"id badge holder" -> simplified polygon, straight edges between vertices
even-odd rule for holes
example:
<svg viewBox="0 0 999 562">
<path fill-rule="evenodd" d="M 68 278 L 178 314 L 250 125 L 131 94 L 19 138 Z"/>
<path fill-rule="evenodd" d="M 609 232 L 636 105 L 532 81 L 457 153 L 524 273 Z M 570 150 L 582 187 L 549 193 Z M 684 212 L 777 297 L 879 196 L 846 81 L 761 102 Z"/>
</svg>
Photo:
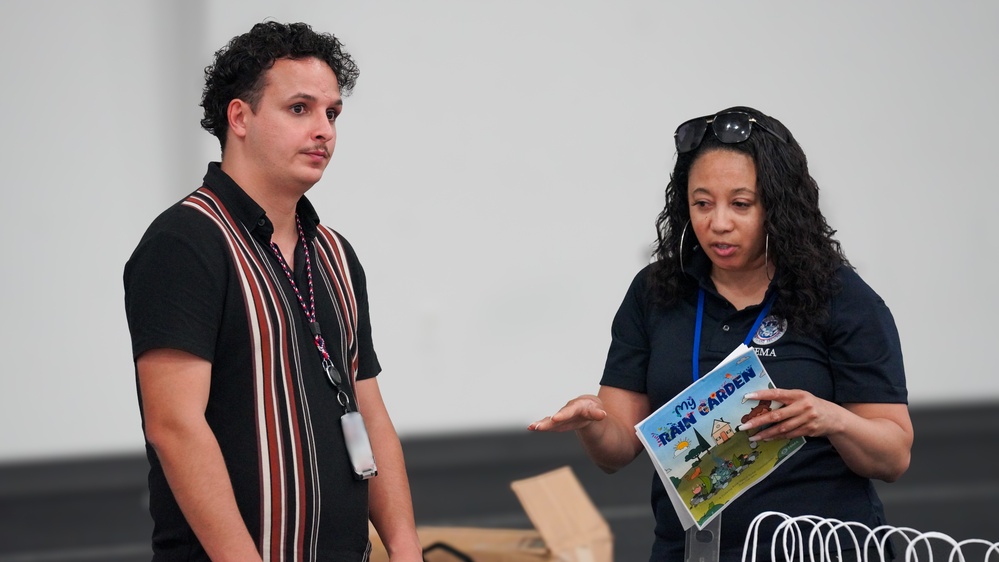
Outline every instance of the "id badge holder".
<svg viewBox="0 0 999 562">
<path fill-rule="evenodd" d="M 346 412 L 341 418 L 341 424 L 345 443 L 353 471 L 354 478 L 358 480 L 367 480 L 377 475 L 377 468 L 364 422 L 360 412 L 351 410 L 349 397 L 340 386 L 342 378 L 334 365 L 329 360 L 324 360 L 323 367 L 330 381 L 337 390 L 337 400 Z"/>
<path fill-rule="evenodd" d="M 344 439 L 352 466 L 355 479 L 360 480 L 370 479 L 378 474 L 368 435 L 361 414 L 355 411 L 345 413 L 341 418 Z"/>
<path fill-rule="evenodd" d="M 696 525 L 689 526 L 686 533 L 684 562 L 718 562 L 720 558 L 720 544 L 721 514 L 717 514 L 703 529 L 698 529 Z"/>
</svg>

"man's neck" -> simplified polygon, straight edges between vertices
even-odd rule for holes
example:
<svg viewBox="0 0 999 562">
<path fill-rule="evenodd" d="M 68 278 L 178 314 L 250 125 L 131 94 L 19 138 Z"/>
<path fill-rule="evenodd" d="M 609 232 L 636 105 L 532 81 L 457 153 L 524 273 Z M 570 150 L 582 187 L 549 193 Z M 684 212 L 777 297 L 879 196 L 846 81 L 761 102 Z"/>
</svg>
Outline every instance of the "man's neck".
<svg viewBox="0 0 999 562">
<path fill-rule="evenodd" d="M 251 169 L 241 166 L 230 164 L 223 160 L 221 164 L 222 170 L 239 185 L 248 196 L 264 210 L 274 229 L 274 239 L 285 240 L 290 238 L 297 239 L 297 229 L 295 219 L 298 204 L 306 190 L 299 186 L 279 185 L 269 182 L 266 176 L 256 173 Z"/>
<path fill-rule="evenodd" d="M 236 165 L 223 159 L 221 164 L 222 170 L 232 178 L 244 191 L 252 199 L 264 210 L 273 227 L 270 243 L 276 244 L 289 268 L 295 269 L 295 249 L 299 239 L 296 217 L 297 205 L 307 188 L 291 185 L 281 185 L 272 181 L 266 174 L 261 173 L 252 167 Z"/>
</svg>

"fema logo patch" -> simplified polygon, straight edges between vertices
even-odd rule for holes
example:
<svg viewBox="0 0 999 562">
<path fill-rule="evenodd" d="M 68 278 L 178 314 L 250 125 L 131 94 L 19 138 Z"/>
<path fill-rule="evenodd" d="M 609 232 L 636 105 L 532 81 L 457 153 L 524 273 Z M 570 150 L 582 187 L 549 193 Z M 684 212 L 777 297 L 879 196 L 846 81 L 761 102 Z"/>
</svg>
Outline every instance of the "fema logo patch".
<svg viewBox="0 0 999 562">
<path fill-rule="evenodd" d="M 758 345 L 768 345 L 774 343 L 782 337 L 787 330 L 787 321 L 774 315 L 768 315 L 761 324 L 759 329 L 752 341 Z"/>
</svg>

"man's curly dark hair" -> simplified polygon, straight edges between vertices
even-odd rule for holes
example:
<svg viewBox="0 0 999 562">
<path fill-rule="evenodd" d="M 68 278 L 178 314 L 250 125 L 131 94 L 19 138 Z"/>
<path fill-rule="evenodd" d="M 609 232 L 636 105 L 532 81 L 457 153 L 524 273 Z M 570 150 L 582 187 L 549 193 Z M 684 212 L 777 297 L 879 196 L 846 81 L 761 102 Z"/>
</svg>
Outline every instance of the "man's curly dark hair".
<svg viewBox="0 0 999 562">
<path fill-rule="evenodd" d="M 316 58 L 327 63 L 336 75 L 341 94 L 348 95 L 355 85 L 360 70 L 338 39 L 331 34 L 314 32 L 306 23 L 286 24 L 268 21 L 256 24 L 249 32 L 235 37 L 225 46 L 216 52 L 213 64 L 205 68 L 205 82 L 201 105 L 204 109 L 204 117 L 201 121 L 201 126 L 218 138 L 224 153 L 228 128 L 227 108 L 233 99 L 245 100 L 255 112 L 265 84 L 266 71 L 272 67 L 276 60 L 287 58 L 298 60 L 308 58 Z"/>
<path fill-rule="evenodd" d="M 650 274 L 650 285 L 655 301 L 667 306 L 696 290 L 697 282 L 681 269 L 681 251 L 684 263 L 690 263 L 696 240 L 690 232 L 680 249 L 682 234 L 690 219 L 690 209 L 687 194 L 689 175 L 693 163 L 704 153 L 717 150 L 727 150 L 751 156 L 756 172 L 756 188 L 765 211 L 764 228 L 769 237 L 768 252 L 777 269 L 775 280 L 779 293 L 772 311 L 803 332 L 815 333 L 828 318 L 828 303 L 838 289 L 835 272 L 842 265 L 850 265 L 818 205 L 819 187 L 809 173 L 805 154 L 788 129 L 777 120 L 749 107 L 735 107 L 722 111 L 740 111 L 748 113 L 766 128 L 786 137 L 787 143 L 757 127 L 745 142 L 730 144 L 721 143 L 708 129 L 697 149 L 679 154 L 665 192 L 665 206 L 657 220 L 657 242 Z"/>
</svg>

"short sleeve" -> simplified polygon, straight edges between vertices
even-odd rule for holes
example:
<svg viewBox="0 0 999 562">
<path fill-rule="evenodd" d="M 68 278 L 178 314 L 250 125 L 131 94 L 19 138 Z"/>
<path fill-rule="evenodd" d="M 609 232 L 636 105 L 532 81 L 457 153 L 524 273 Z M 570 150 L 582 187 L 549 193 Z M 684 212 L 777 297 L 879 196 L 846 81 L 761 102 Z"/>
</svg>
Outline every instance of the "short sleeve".
<svg viewBox="0 0 999 562">
<path fill-rule="evenodd" d="M 355 295 L 358 305 L 358 322 L 357 327 L 358 349 L 358 358 L 359 362 L 357 378 L 361 380 L 377 376 L 381 371 L 381 366 L 374 348 L 365 273 L 362 267 L 357 262 L 355 281 Z"/>
<path fill-rule="evenodd" d="M 641 393 L 647 393 L 647 375 L 650 357 L 650 341 L 646 319 L 647 295 L 645 280 L 649 269 L 645 267 L 633 280 L 613 320 L 611 330 L 611 342 L 600 384 Z"/>
<path fill-rule="evenodd" d="M 835 399 L 836 403 L 907 403 L 907 393 L 900 339 L 893 316 L 882 298 L 851 269 L 843 266 L 839 273 L 843 288 L 831 301 L 830 319 L 825 336 L 828 345 L 830 368 L 833 375 Z"/>
<path fill-rule="evenodd" d="M 150 349 L 169 348 L 185 351 L 213 362 L 225 298 L 225 281 L 228 257 L 225 253 L 210 251 L 214 245 L 198 239 L 197 229 L 184 232 L 173 229 L 155 229 L 151 227 L 129 259 L 124 271 L 125 307 L 132 344 L 133 358 Z M 200 235 L 211 235 L 205 231 Z"/>
</svg>

